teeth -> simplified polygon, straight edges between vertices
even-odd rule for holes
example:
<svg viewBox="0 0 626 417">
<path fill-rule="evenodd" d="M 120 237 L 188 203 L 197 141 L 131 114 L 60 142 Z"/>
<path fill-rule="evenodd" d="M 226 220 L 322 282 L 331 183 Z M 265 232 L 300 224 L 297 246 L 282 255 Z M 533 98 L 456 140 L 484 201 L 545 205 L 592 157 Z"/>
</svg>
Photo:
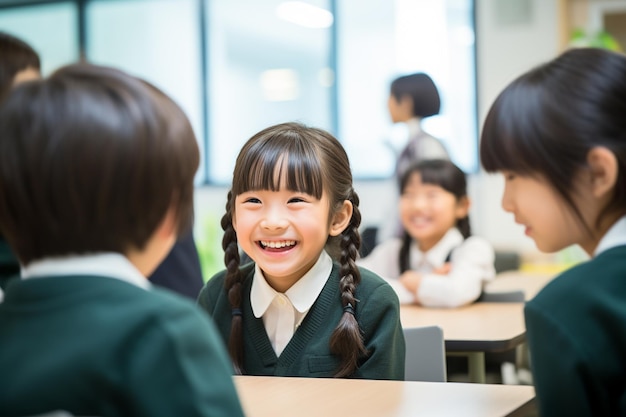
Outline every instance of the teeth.
<svg viewBox="0 0 626 417">
<path fill-rule="evenodd" d="M 428 221 L 428 219 L 421 217 L 413 217 L 411 220 L 411 222 L 417 225 L 419 225 L 426 224 Z"/>
<path fill-rule="evenodd" d="M 278 242 L 274 241 L 261 241 L 261 245 L 265 247 L 274 248 L 282 248 L 290 246 L 294 246 L 296 242 L 294 240 L 290 240 L 288 241 L 282 241 Z"/>
</svg>

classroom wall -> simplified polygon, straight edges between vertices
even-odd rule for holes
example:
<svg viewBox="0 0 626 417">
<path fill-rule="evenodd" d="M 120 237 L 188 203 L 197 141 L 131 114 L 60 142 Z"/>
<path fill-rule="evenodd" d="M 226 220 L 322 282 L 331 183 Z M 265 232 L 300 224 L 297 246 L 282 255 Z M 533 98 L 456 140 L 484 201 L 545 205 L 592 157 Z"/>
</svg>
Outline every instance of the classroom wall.
<svg viewBox="0 0 626 417">
<path fill-rule="evenodd" d="M 501 90 L 518 75 L 536 65 L 552 58 L 559 52 L 558 0 L 477 0 L 477 48 L 479 119 L 481 125 L 492 103 Z M 477 233 L 487 237 L 497 248 L 517 250 L 524 253 L 537 252 L 532 240 L 523 234 L 523 228 L 515 224 L 511 215 L 504 212 L 500 206 L 503 184 L 502 177 L 481 173 L 471 177 L 472 196 L 475 203 L 472 218 Z"/>
<path fill-rule="evenodd" d="M 519 74 L 542 62 L 553 58 L 558 52 L 558 0 L 476 0 L 477 42 L 478 111 L 481 124 L 494 99 L 504 86 Z M 513 250 L 532 256 L 538 253 L 530 239 L 524 236 L 522 228 L 514 224 L 512 217 L 500 208 L 500 199 L 503 185 L 501 177 L 480 173 L 469 176 L 470 197 L 473 201 L 471 217 L 474 234 L 486 237 L 499 249 Z M 394 198 L 392 181 L 356 182 L 355 187 L 360 196 L 363 225 L 378 224 L 386 218 L 388 204 L 381 204 Z M 223 213 L 227 189 L 219 187 L 201 187 L 196 192 L 196 234 L 200 240 L 207 234 L 205 223 L 218 221 Z"/>
</svg>

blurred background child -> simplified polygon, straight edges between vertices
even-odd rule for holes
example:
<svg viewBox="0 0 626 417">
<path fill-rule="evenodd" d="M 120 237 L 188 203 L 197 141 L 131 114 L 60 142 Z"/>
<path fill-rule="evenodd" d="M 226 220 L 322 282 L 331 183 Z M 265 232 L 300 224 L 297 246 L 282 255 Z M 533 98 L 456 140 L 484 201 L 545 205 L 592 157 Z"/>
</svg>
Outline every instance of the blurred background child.
<svg viewBox="0 0 626 417">
<path fill-rule="evenodd" d="M 425 160 L 408 167 L 401 180 L 401 194 L 398 207 L 403 228 L 402 238 L 392 238 L 378 245 L 368 256 L 357 261 L 358 265 L 369 269 L 386 279 L 396 291 L 402 303 L 417 303 L 429 307 L 457 307 L 474 301 L 480 296 L 485 282 L 495 278 L 494 249 L 485 239 L 470 235 L 469 207 L 470 201 L 467 194 L 466 177 L 463 171 L 448 160 Z"/>
</svg>

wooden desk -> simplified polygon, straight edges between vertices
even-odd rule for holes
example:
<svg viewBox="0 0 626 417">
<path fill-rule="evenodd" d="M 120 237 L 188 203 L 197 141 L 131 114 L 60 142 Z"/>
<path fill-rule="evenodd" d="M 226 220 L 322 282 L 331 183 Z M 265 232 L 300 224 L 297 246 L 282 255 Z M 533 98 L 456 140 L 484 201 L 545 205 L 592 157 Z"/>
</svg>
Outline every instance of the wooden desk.
<svg viewBox="0 0 626 417">
<path fill-rule="evenodd" d="M 523 312 L 524 303 L 502 303 L 481 302 L 454 309 L 440 309 L 428 308 L 412 305 L 401 305 L 401 320 L 403 327 L 416 327 L 436 325 L 442 328 L 444 334 L 446 353 L 460 352 L 468 355 L 470 381 L 485 383 L 485 363 L 484 356 L 485 352 L 502 352 L 516 347 L 525 341 L 525 326 Z"/>
<path fill-rule="evenodd" d="M 297 416 L 302 417 L 327 417 L 340 416 L 377 417 L 452 416 L 456 417 L 471 416 L 489 417 L 514 416 L 524 416 L 535 409 L 534 400 L 534 388 L 530 386 L 419 382 L 409 381 L 385 381 L 342 379 L 235 376 L 234 381 L 247 417 Z"/>
<path fill-rule="evenodd" d="M 515 290 L 523 290 L 525 294 L 525 299 L 528 300 L 532 299 L 544 286 L 552 280 L 556 276 L 550 275 L 526 274 L 515 271 L 508 271 L 500 274 L 493 280 L 486 285 L 485 290 L 487 292 L 503 292 Z"/>
</svg>

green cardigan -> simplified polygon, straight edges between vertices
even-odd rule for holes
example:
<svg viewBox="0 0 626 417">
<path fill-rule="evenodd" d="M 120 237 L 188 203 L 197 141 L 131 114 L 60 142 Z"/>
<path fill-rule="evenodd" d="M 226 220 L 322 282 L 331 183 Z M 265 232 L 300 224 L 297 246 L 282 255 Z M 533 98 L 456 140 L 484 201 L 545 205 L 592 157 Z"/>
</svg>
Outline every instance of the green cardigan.
<svg viewBox="0 0 626 417">
<path fill-rule="evenodd" d="M 579 265 L 567 271 L 547 285 L 525 308 L 526 327 L 534 382 L 541 416 L 626 416 L 626 245 L 607 250 L 588 262 Z"/>
<path fill-rule="evenodd" d="M 340 363 L 339 358 L 330 352 L 329 343 L 331 335 L 338 323 L 343 312 L 340 298 L 338 265 L 334 265 L 331 274 L 319 296 L 281 355 L 277 357 L 265 330 L 262 318 L 255 318 L 250 303 L 251 284 L 254 273 L 254 264 L 249 264 L 241 268 L 244 275 L 243 291 L 244 353 L 244 373 L 251 375 L 263 375 L 317 377 L 333 377 Z M 359 301 L 356 307 L 356 317 L 362 331 L 364 343 L 369 354 L 360 361 L 358 370 L 354 373 L 353 378 L 404 380 L 405 343 L 400 320 L 398 299 L 392 288 L 382 279 L 368 270 L 361 269 L 361 281 L 356 290 L 355 296 Z M 225 270 L 207 281 L 199 296 L 198 302 L 213 318 L 221 335 L 227 344 L 231 327 L 231 309 L 224 288 Z"/>
<path fill-rule="evenodd" d="M 34 415 L 53 410 L 65 410 L 75 415 L 168 417 L 179 416 L 243 416 L 232 379 L 232 368 L 220 339 L 208 317 L 191 302 L 169 292 L 156 289 L 146 290 L 118 279 L 98 276 L 62 276 L 11 281 L 7 288 L 4 302 L 0 304 L 0 416 Z"/>
</svg>

